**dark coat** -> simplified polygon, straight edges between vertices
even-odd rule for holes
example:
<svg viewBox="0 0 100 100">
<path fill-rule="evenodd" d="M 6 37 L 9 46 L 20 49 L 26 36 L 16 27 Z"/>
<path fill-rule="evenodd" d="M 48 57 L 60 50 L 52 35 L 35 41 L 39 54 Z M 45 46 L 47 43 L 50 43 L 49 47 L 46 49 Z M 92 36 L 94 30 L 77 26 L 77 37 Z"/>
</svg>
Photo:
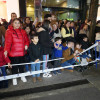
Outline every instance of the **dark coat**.
<svg viewBox="0 0 100 100">
<path fill-rule="evenodd" d="M 42 47 L 43 53 L 43 55 L 51 54 L 52 49 L 51 49 L 53 46 L 53 44 L 50 40 L 50 38 L 49 31 L 44 30 L 39 32 L 38 31 L 39 38 L 39 42 Z"/>
<path fill-rule="evenodd" d="M 41 60 L 42 54 L 42 49 L 40 44 L 34 45 L 36 44 L 32 43 L 29 45 L 29 55 L 32 62 L 33 60 L 33 62 L 38 59 Z"/>
</svg>

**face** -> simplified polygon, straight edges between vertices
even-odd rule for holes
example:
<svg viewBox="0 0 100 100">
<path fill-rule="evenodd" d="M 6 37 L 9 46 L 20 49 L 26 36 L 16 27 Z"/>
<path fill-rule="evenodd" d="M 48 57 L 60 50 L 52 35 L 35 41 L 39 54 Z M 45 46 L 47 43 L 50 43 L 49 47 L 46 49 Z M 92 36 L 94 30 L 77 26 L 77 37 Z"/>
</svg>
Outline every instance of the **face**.
<svg viewBox="0 0 100 100">
<path fill-rule="evenodd" d="M 85 23 L 88 23 L 88 19 L 87 20 L 86 18 Z"/>
<path fill-rule="evenodd" d="M 70 25 L 70 23 L 69 21 L 66 25 L 66 27 L 68 27 L 69 29 Z"/>
<path fill-rule="evenodd" d="M 31 34 L 35 34 L 35 31 L 32 31 Z"/>
<path fill-rule="evenodd" d="M 27 26 L 25 30 L 28 35 L 30 32 L 30 28 L 28 27 Z"/>
<path fill-rule="evenodd" d="M 80 49 L 81 47 L 82 46 L 78 44 L 77 43 L 76 48 Z"/>
<path fill-rule="evenodd" d="M 14 30 L 15 29 L 19 29 L 20 27 L 20 22 L 17 20 L 16 19 L 13 23 Z"/>
<path fill-rule="evenodd" d="M 51 23 L 51 19 L 53 18 L 49 17 L 46 19 L 49 20 Z"/>
<path fill-rule="evenodd" d="M 32 42 L 37 43 L 38 43 L 39 39 L 37 36 L 33 38 L 32 41 Z"/>
<path fill-rule="evenodd" d="M 51 20 L 56 20 L 56 16 L 54 15 L 52 15 Z"/>
<path fill-rule="evenodd" d="M 53 26 L 53 30 L 56 30 L 57 29 L 57 25 L 55 23 Z"/>
<path fill-rule="evenodd" d="M 84 28 L 84 30 L 87 30 L 88 29 L 88 25 L 85 25 Z"/>
<path fill-rule="evenodd" d="M 74 27 L 74 23 L 73 22 L 69 25 L 72 27 Z"/>
<path fill-rule="evenodd" d="M 68 45 L 68 47 L 73 48 L 74 48 L 74 43 L 73 42 L 69 42 Z"/>
<path fill-rule="evenodd" d="M 88 38 L 84 38 L 83 41 L 87 42 L 88 40 Z"/>
<path fill-rule="evenodd" d="M 28 18 L 26 18 L 26 23 L 29 24 L 30 23 L 30 19 Z"/>
<path fill-rule="evenodd" d="M 56 41 L 57 44 L 61 44 L 62 42 L 61 38 L 60 40 Z"/>
<path fill-rule="evenodd" d="M 17 18 L 17 15 L 16 14 L 12 14 L 11 17 L 12 21 L 13 20 Z"/>
</svg>

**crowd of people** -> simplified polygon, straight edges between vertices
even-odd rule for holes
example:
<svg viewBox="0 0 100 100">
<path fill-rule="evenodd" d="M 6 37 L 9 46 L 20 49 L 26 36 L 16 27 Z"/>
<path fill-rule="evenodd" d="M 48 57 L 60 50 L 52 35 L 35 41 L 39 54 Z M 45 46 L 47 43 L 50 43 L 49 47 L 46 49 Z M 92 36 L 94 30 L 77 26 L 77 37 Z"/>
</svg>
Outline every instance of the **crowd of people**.
<svg viewBox="0 0 100 100">
<path fill-rule="evenodd" d="M 65 70 L 69 70 L 67 71 L 73 72 L 74 66 L 75 64 L 79 64 L 81 63 L 81 59 L 79 58 L 85 58 L 87 62 L 94 60 L 92 51 L 87 52 L 80 56 L 76 56 L 80 53 L 86 49 L 94 43 L 90 43 L 89 39 L 89 35 L 91 23 L 91 20 L 86 19 L 83 24 L 80 19 L 76 22 L 67 20 L 57 20 L 56 16 L 53 14 L 47 14 L 44 16 L 44 20 L 43 22 L 39 22 L 37 17 L 35 21 L 31 21 L 30 17 L 20 18 L 22 17 L 18 18 L 17 17 L 16 13 L 12 13 L 10 22 L 8 22 L 4 19 L 2 19 L 2 24 L 0 24 L 0 75 L 5 77 L 7 75 L 7 71 L 11 70 L 11 74 L 15 74 L 27 72 L 28 73 L 31 71 L 37 71 L 41 69 L 44 70 L 50 68 L 54 68 L 68 66 L 72 65 L 72 66 L 66 69 L 64 69 L 51 72 L 53 73 L 47 72 L 48 73 L 43 73 L 43 77 L 52 77 L 52 75 L 62 74 L 61 73 Z M 100 40 L 100 21 L 97 21 L 97 24 L 95 30 L 95 35 L 94 39 L 96 40 Z M 34 84 L 37 80 L 42 82 L 42 75 L 38 74 L 34 75 L 32 75 Z M 34 64 L 26 65 L 11 66 L 14 64 L 26 63 L 29 62 L 34 62 Z M 13 78 L 15 79 L 12 79 L 13 83 L 13 85 L 17 85 L 17 78 Z M 26 76 L 22 76 L 21 79 L 23 82 L 27 82 Z M 59 59 L 59 60 L 54 61 L 50 62 L 45 62 L 50 59 Z M 44 64 L 38 63 L 41 61 L 46 61 L 42 63 Z M 4 67 L 7 63 L 9 67 Z M 7 86 L 8 82 L 9 81 L 5 81 Z M 58 58 L 63 58 L 65 59 L 61 60 Z M 99 53 L 99 48 L 97 50 Z"/>
</svg>

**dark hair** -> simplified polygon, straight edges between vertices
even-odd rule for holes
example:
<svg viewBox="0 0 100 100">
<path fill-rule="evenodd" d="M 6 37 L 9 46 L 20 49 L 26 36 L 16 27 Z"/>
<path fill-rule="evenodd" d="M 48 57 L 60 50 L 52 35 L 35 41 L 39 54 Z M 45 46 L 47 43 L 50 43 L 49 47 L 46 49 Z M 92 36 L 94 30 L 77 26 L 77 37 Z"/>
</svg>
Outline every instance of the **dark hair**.
<svg viewBox="0 0 100 100">
<path fill-rule="evenodd" d="M 69 22 L 72 23 L 76 23 L 73 21 Z"/>
<path fill-rule="evenodd" d="M 44 20 L 42 27 L 46 30 L 48 31 L 49 30 L 49 26 L 50 22 L 49 20 Z"/>
<path fill-rule="evenodd" d="M 66 43 L 67 41 L 67 44 L 71 42 L 75 43 L 75 41 L 73 37 L 68 37 Z"/>
<path fill-rule="evenodd" d="M 75 47 L 77 45 L 83 45 L 79 42 L 75 43 Z"/>
<path fill-rule="evenodd" d="M 88 38 L 86 34 L 84 34 L 82 38 L 82 39 L 87 38 Z"/>
<path fill-rule="evenodd" d="M 55 40 L 55 42 L 59 40 L 63 40 L 62 39 L 61 37 L 56 37 Z"/>
<path fill-rule="evenodd" d="M 21 23 L 20 19 L 19 18 L 15 18 L 13 21 L 13 22 L 17 20 L 18 21 Z"/>
<path fill-rule="evenodd" d="M 98 20 L 97 23 L 98 25 L 100 22 L 100 20 Z"/>
<path fill-rule="evenodd" d="M 89 22 L 93 21 L 89 19 L 88 22 Z"/>
<path fill-rule="evenodd" d="M 31 29 L 29 25 L 27 25 L 23 28 L 24 30 L 28 27 L 29 27 L 31 31 Z"/>
<path fill-rule="evenodd" d="M 51 17 L 51 14 L 47 14 L 44 16 L 44 20 L 45 19 L 49 17 Z"/>
<path fill-rule="evenodd" d="M 27 18 L 30 20 L 30 17 L 27 17 L 26 16 L 24 22 L 25 20 L 25 23 Z"/>
<path fill-rule="evenodd" d="M 11 12 L 11 18 L 13 14 L 17 15 L 14 11 L 12 14 Z"/>
<path fill-rule="evenodd" d="M 35 38 L 33 37 L 38 37 L 38 34 L 31 34 L 30 38 L 33 39 Z"/>
</svg>

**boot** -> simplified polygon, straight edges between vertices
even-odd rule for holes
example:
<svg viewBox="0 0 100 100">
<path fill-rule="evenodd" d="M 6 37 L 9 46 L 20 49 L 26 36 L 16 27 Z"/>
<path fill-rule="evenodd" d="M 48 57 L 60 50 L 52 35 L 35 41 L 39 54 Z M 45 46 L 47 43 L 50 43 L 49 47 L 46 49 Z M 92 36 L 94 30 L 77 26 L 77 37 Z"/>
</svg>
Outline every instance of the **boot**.
<svg viewBox="0 0 100 100">
<path fill-rule="evenodd" d="M 40 77 L 37 77 L 38 82 L 39 81 L 43 81 L 42 80 Z"/>
<path fill-rule="evenodd" d="M 35 84 L 36 82 L 36 78 L 34 76 L 33 81 Z"/>
</svg>

